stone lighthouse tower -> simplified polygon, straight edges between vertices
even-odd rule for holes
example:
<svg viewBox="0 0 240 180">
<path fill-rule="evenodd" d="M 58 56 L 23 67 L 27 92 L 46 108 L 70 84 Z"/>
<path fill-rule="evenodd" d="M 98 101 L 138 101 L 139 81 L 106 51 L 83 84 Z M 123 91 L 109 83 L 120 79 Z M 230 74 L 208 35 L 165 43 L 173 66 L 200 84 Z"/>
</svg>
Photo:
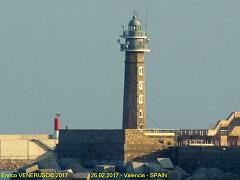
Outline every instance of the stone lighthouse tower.
<svg viewBox="0 0 240 180">
<path fill-rule="evenodd" d="M 123 111 L 123 120 L 122 129 L 146 129 L 146 110 L 145 106 L 146 102 L 145 94 L 144 67 L 144 52 L 150 52 L 149 45 L 149 40 L 146 33 L 142 31 L 141 27 L 141 23 L 139 19 L 135 13 L 128 25 L 128 30 L 123 29 L 123 33 L 120 37 L 125 38 L 125 43 L 121 44 L 119 39 L 120 46 L 120 50 L 125 52 L 125 71 L 124 88 Z"/>
</svg>

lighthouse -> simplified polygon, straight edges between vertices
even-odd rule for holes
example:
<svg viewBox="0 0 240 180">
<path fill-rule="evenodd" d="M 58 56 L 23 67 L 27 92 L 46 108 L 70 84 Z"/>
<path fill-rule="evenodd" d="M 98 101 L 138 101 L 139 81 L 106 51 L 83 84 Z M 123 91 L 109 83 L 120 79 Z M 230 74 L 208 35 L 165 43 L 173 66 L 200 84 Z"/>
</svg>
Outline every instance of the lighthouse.
<svg viewBox="0 0 240 180">
<path fill-rule="evenodd" d="M 119 41 L 120 45 L 120 51 L 125 52 L 125 69 L 124 86 L 123 109 L 123 118 L 122 129 L 146 129 L 146 109 L 145 105 L 146 103 L 145 90 L 144 55 L 145 52 L 150 52 L 149 43 L 149 39 L 146 32 L 142 31 L 142 28 L 140 20 L 135 12 L 128 25 L 128 29 L 125 31 L 123 27 L 123 33 L 120 37 L 124 38 L 124 44 Z"/>
<path fill-rule="evenodd" d="M 60 123 L 60 113 L 57 112 L 55 117 L 54 120 L 54 136 L 57 140 L 59 137 Z"/>
</svg>

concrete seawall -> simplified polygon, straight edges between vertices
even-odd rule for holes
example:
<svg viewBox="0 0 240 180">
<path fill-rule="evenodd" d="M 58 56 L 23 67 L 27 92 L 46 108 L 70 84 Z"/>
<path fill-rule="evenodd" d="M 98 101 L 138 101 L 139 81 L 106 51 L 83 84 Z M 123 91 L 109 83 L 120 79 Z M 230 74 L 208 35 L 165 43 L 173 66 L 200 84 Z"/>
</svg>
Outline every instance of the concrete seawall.
<svg viewBox="0 0 240 180">
<path fill-rule="evenodd" d="M 81 158 L 83 165 L 89 166 L 94 166 L 97 164 L 107 163 L 114 164 L 122 164 L 127 161 L 136 160 L 140 161 L 143 160 L 152 160 L 157 158 L 157 151 L 163 149 L 163 145 L 159 144 L 156 140 L 148 137 L 138 130 L 134 129 L 127 129 L 123 130 L 119 129 L 105 130 L 90 130 L 73 129 L 69 130 L 60 130 L 59 143 L 56 148 L 59 159 L 64 158 Z"/>
<path fill-rule="evenodd" d="M 14 169 L 17 167 L 21 167 L 21 166 L 37 160 L 46 158 L 50 154 L 49 151 L 53 150 L 58 142 L 58 140 L 56 139 L 52 139 L 49 135 L 43 134 L 25 135 L 19 134 L 14 134 L 10 135 L 0 135 L 0 169 Z"/>
<path fill-rule="evenodd" d="M 178 165 L 188 172 L 192 172 L 197 169 L 201 167 L 211 168 L 212 167 L 218 168 L 224 171 L 229 172 L 235 173 L 240 175 L 240 147 L 234 146 L 236 147 L 194 147 L 187 146 L 183 147 L 173 147 L 168 151 L 168 155 L 174 163 L 174 164 Z"/>
</svg>

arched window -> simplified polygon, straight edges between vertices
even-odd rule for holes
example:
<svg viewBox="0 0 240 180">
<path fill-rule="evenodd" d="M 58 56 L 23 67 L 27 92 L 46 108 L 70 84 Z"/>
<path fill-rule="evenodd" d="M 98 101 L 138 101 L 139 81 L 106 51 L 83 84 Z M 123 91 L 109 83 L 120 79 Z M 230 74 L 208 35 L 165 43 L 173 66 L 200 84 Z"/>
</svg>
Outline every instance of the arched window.
<svg viewBox="0 0 240 180">
<path fill-rule="evenodd" d="M 134 29 L 134 27 L 133 26 L 129 26 L 129 31 L 133 31 Z"/>
<path fill-rule="evenodd" d="M 139 95 L 139 104 L 143 104 L 144 102 L 144 95 Z"/>
<path fill-rule="evenodd" d="M 143 81 L 139 81 L 138 84 L 138 86 L 139 90 L 143 90 L 144 88 L 144 82 Z"/>
<path fill-rule="evenodd" d="M 143 75 L 143 66 L 139 66 L 138 69 L 138 73 L 139 75 Z"/>
<path fill-rule="evenodd" d="M 143 129 L 144 128 L 144 124 L 140 124 L 139 127 L 139 129 Z"/>
<path fill-rule="evenodd" d="M 143 118 L 144 117 L 143 110 L 139 110 L 139 118 Z"/>
</svg>

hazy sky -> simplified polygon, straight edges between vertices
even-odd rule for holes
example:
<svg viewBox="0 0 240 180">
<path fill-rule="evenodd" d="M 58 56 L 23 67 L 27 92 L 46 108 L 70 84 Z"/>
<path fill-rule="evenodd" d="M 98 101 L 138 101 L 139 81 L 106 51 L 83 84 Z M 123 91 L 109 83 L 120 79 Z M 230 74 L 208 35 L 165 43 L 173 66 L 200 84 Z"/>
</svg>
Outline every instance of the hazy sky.
<svg viewBox="0 0 240 180">
<path fill-rule="evenodd" d="M 215 124 L 217 120 L 226 118 L 231 111 L 240 111 L 240 85 L 239 81 L 240 53 L 240 33 L 239 12 L 240 0 L 203 0 L 199 1 L 187 0 L 123 0 L 119 1 L 109 0 L 24 0 L 18 1 L 0 0 L 0 126 L 0 133 L 52 133 L 54 116 L 57 111 L 61 113 L 62 127 L 79 128 L 121 128 L 122 120 L 123 87 L 124 73 L 124 53 L 119 51 L 117 40 L 122 32 L 121 24 L 126 26 L 131 18 L 133 10 L 136 10 L 140 19 L 145 22 L 146 6 L 148 7 L 147 30 L 150 38 L 151 52 L 145 56 L 145 63 L 147 110 L 148 117 L 146 125 L 150 128 L 207 128 Z"/>
</svg>

